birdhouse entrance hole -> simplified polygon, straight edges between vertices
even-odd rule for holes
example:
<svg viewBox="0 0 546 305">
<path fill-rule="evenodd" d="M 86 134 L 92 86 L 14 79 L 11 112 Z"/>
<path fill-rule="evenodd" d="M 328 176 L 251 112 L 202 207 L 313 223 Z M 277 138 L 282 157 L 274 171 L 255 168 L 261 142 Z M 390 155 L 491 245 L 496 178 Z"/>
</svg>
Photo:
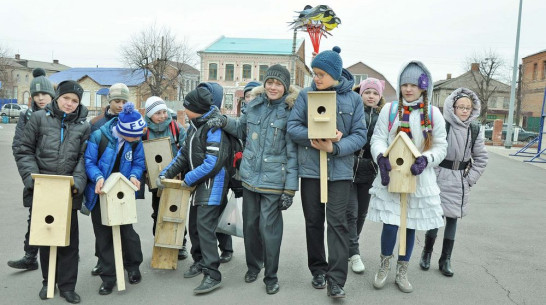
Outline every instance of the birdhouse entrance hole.
<svg viewBox="0 0 546 305">
<path fill-rule="evenodd" d="M 162 156 L 160 155 L 156 155 L 155 158 L 156 163 L 161 163 L 162 161 Z"/>
<path fill-rule="evenodd" d="M 396 160 L 396 164 L 399 166 L 403 165 L 404 164 L 404 160 L 401 158 L 397 158 Z"/>
<path fill-rule="evenodd" d="M 178 209 L 179 208 L 175 205 L 170 205 L 169 210 L 172 212 L 176 212 Z"/>
<path fill-rule="evenodd" d="M 52 224 L 54 221 L 54 217 L 51 215 L 47 215 L 45 218 L 45 222 L 48 224 Z"/>
<path fill-rule="evenodd" d="M 124 197 L 124 193 L 122 192 L 118 192 L 117 195 L 118 200 L 119 199 L 123 199 Z"/>
<path fill-rule="evenodd" d="M 326 112 L 326 108 L 324 106 L 320 106 L 319 108 L 318 106 L 317 112 L 320 114 L 324 114 Z"/>
</svg>

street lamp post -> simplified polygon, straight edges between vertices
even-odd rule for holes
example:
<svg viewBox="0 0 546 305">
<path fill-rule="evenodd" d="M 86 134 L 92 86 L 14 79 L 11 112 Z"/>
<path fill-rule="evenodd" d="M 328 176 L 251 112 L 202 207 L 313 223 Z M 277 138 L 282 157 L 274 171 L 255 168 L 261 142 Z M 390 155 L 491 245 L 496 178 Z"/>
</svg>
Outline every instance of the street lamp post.
<svg viewBox="0 0 546 305">
<path fill-rule="evenodd" d="M 522 0 L 520 0 L 519 7 L 518 22 L 516 40 L 514 60 L 513 68 L 513 72 L 511 84 L 511 89 L 510 98 L 509 111 L 507 125 L 507 132 L 504 147 L 508 149 L 512 147 L 512 139 L 513 125 L 512 127 L 513 121 L 513 117 L 515 98 L 516 74 L 518 70 L 518 63 L 519 59 L 518 56 L 519 46 L 520 30 L 521 24 Z"/>
</svg>

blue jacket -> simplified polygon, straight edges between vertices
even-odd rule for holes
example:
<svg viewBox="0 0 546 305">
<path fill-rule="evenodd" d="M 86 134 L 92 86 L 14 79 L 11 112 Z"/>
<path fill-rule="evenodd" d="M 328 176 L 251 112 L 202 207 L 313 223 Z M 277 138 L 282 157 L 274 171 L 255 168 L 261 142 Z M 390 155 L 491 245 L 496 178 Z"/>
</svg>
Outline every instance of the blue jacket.
<svg viewBox="0 0 546 305">
<path fill-rule="evenodd" d="M 275 101 L 268 100 L 264 87 L 256 87 L 253 91 L 258 97 L 254 99 L 247 105 L 246 112 L 238 120 L 229 118 L 224 130 L 229 133 L 241 139 L 246 139 L 240 170 L 240 176 L 246 188 L 259 193 L 280 193 L 284 192 L 293 196 L 298 189 L 298 179 L 297 146 L 286 132 L 288 117 L 299 92 L 295 87 L 291 85 L 289 94 Z"/>
<path fill-rule="evenodd" d="M 112 135 L 112 129 L 117 123 L 117 117 L 105 124 L 94 132 L 90 136 L 85 154 L 85 167 L 88 180 L 87 186 L 85 190 L 85 204 L 88 209 L 92 210 L 97 202 L 98 194 L 95 194 L 95 186 L 97 181 L 101 178 L 107 179 L 111 174 L 117 155 L 117 151 L 118 139 Z M 122 148 L 123 152 L 120 162 L 120 173 L 127 178 L 134 177 L 139 180 L 145 168 L 145 160 L 142 142 L 138 141 L 133 151 L 133 143 L 125 142 Z M 108 144 L 99 161 L 98 156 L 99 144 L 103 135 L 108 139 Z"/>
<path fill-rule="evenodd" d="M 344 134 L 340 141 L 334 144 L 334 151 L 328 154 L 328 177 L 329 181 L 347 180 L 352 180 L 353 176 L 353 153 L 361 148 L 365 145 L 367 138 L 367 130 L 364 115 L 363 102 L 359 95 L 351 90 L 354 82 L 342 76 L 338 85 L 332 88 L 337 93 L 337 119 L 336 117 L 337 129 Z M 314 83 L 311 87 L 307 87 L 300 92 L 289 118 L 287 126 L 287 132 L 294 142 L 298 143 L 298 151 L 299 177 L 320 179 L 319 151 L 311 147 L 310 141 L 308 137 L 307 119 L 308 117 L 307 97 L 307 92 L 312 91 L 318 91 Z"/>
<path fill-rule="evenodd" d="M 202 116 L 190 121 L 190 125 L 184 147 L 179 150 L 176 156 L 173 160 L 159 175 L 171 179 L 181 173 L 186 184 L 190 186 L 196 186 L 192 199 L 192 205 L 221 205 L 224 197 L 227 193 L 228 189 L 229 176 L 227 168 L 232 152 L 228 138 L 224 131 L 218 128 L 210 129 L 206 123 L 210 114 L 214 111 L 219 111 L 217 107 L 212 106 L 210 111 Z"/>
</svg>

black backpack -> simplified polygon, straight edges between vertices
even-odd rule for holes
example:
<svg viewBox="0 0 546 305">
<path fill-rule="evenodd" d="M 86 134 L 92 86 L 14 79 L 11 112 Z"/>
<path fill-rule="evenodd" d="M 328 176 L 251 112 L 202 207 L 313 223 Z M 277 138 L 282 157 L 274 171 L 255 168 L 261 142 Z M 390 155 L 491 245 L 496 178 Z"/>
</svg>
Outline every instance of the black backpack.
<svg viewBox="0 0 546 305">
<path fill-rule="evenodd" d="M 108 138 L 103 134 L 101 134 L 101 139 L 99 144 L 98 151 L 97 161 L 100 160 L 100 159 L 106 148 L 109 142 Z M 130 142 L 132 151 L 133 153 L 138 143 L 138 141 Z"/>
<path fill-rule="evenodd" d="M 236 198 L 242 197 L 242 184 L 241 179 L 239 174 L 239 170 L 242 159 L 242 155 L 244 148 L 242 140 L 239 139 L 227 133 L 223 133 L 227 136 L 230 144 L 230 151 L 229 157 L 227 163 L 228 174 L 230 178 L 229 181 L 229 188 L 231 188 L 234 193 Z"/>
<path fill-rule="evenodd" d="M 474 145 L 479 133 L 480 127 L 477 123 L 473 122 L 470 123 L 471 135 L 471 152 L 473 152 Z M 450 127 L 450 123 L 446 121 L 445 123 L 446 131 L 446 138 L 449 133 Z"/>
</svg>

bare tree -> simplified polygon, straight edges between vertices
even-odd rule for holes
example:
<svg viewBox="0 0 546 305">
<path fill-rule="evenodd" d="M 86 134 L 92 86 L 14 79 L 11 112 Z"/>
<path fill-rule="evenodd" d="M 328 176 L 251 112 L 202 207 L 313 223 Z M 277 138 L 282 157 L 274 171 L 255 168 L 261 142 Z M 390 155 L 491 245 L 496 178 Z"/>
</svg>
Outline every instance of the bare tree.
<svg viewBox="0 0 546 305">
<path fill-rule="evenodd" d="M 12 79 L 11 78 L 11 73 L 10 60 L 8 57 L 9 52 L 7 48 L 1 45 L 0 46 L 0 81 L 2 85 L 0 89 L 0 97 L 5 98 L 11 96 L 7 92 L 7 88 L 11 83 Z"/>
<path fill-rule="evenodd" d="M 183 87 L 182 77 L 189 67 L 195 63 L 195 52 L 186 41 L 179 42 L 170 29 L 164 27 L 158 28 L 154 23 L 151 26 L 132 36 L 130 42 L 122 48 L 121 52 L 123 61 L 137 73 L 143 73 L 145 83 L 147 84 L 151 95 L 161 96 L 169 88 L 178 89 Z"/>
<path fill-rule="evenodd" d="M 480 53 L 476 53 L 472 56 L 466 59 L 466 68 L 478 64 L 477 72 L 473 67 L 470 72 L 475 85 L 474 89 L 481 101 L 481 111 L 480 115 L 482 124 L 485 124 L 487 120 L 488 105 L 490 97 L 499 89 L 497 79 L 500 77 L 501 71 L 504 66 L 504 60 L 495 52 L 491 50 Z"/>
</svg>

